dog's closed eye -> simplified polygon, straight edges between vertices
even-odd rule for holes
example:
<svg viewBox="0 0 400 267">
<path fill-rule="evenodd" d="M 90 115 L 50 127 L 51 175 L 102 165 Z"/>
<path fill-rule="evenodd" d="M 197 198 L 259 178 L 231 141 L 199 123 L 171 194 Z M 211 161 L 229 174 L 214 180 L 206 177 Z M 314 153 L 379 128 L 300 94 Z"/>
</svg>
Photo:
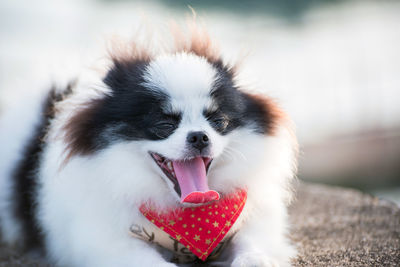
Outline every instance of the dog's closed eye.
<svg viewBox="0 0 400 267">
<path fill-rule="evenodd" d="M 221 133 L 222 133 L 225 131 L 229 124 L 229 119 L 225 116 L 222 114 L 214 112 L 215 113 L 209 114 L 207 115 L 207 119 L 210 123 L 213 128 L 217 131 Z"/>
<path fill-rule="evenodd" d="M 177 124 L 172 122 L 166 121 L 161 121 L 163 122 L 159 122 L 155 123 L 153 127 L 151 127 L 150 131 L 160 138 L 165 138 L 172 134 L 176 129 L 177 128 Z"/>
</svg>

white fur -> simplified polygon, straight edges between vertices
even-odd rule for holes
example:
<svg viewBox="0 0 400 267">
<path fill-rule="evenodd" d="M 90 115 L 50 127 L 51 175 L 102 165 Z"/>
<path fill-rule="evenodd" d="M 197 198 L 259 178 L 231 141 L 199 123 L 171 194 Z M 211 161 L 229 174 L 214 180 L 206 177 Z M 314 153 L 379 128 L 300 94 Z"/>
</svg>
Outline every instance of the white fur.
<svg viewBox="0 0 400 267">
<path fill-rule="evenodd" d="M 179 127 L 168 139 L 157 141 L 118 142 L 91 156 L 74 156 L 64 166 L 65 148 L 63 126 L 71 115 L 90 97 L 100 97 L 111 92 L 107 89 L 93 90 L 104 87 L 99 78 L 96 84 L 79 83 L 75 93 L 57 106 L 58 114 L 52 122 L 38 175 L 40 181 L 38 218 L 46 236 L 46 243 L 50 258 L 60 266 L 77 267 L 90 267 L 177 266 L 166 262 L 155 248 L 141 240 L 133 238 L 128 231 L 134 222 L 154 231 L 159 231 L 138 212 L 138 205 L 151 198 L 160 207 L 178 205 L 176 193 L 171 189 L 160 170 L 149 156 L 147 151 L 154 151 L 172 159 L 183 158 L 185 137 L 189 131 L 201 130 L 208 133 L 212 142 L 212 155 L 214 159 L 208 175 L 210 188 L 225 193 L 236 187 L 248 187 L 248 201 L 242 214 L 232 230 L 239 230 L 232 243 L 234 253 L 231 258 L 232 266 L 289 266 L 289 258 L 295 253 L 286 238 L 287 224 L 286 203 L 290 195 L 288 187 L 295 168 L 295 144 L 286 125 L 280 125 L 276 135 L 268 136 L 256 134 L 249 129 L 236 130 L 226 136 L 219 135 L 201 115 L 204 108 L 212 105 L 208 95 L 216 74 L 207 61 L 193 55 L 180 54 L 157 58 L 146 71 L 146 85 L 152 90 L 165 90 L 171 97 L 171 109 L 182 112 L 183 116 Z M 4 197 L 9 189 L 7 185 L 0 187 L 2 199 L 0 212 L 3 234 L 16 232 L 13 225 L 6 222 L 13 217 L 8 215 Z M 9 174 L 1 172 L 0 183 L 8 184 Z M 6 142 L 10 139 L 3 134 L 0 140 Z M 17 141 L 22 142 L 27 129 Z M 6 239 L 10 241 L 16 238 L 11 234 Z M 14 156 L 7 161 L 14 161 L 18 158 Z M 19 150 L 14 146 L 13 151 Z"/>
<path fill-rule="evenodd" d="M 153 61 L 147 69 L 145 76 L 146 81 L 145 85 L 154 90 L 165 92 L 171 97 L 171 107 L 165 107 L 166 109 L 182 113 L 182 119 L 178 129 L 168 138 L 162 141 L 156 142 L 143 142 L 144 151 L 153 151 L 161 154 L 170 159 L 182 159 L 186 153 L 184 149 L 187 134 L 192 131 L 203 131 L 207 133 L 213 141 L 211 156 L 216 157 L 222 153 L 223 148 L 226 144 L 226 140 L 223 138 L 212 128 L 203 115 L 203 110 L 212 106 L 213 104 L 209 96 L 209 92 L 213 87 L 213 83 L 217 77 L 216 71 L 211 66 L 205 59 L 190 54 L 182 53 L 177 54 L 162 56 Z"/>
</svg>

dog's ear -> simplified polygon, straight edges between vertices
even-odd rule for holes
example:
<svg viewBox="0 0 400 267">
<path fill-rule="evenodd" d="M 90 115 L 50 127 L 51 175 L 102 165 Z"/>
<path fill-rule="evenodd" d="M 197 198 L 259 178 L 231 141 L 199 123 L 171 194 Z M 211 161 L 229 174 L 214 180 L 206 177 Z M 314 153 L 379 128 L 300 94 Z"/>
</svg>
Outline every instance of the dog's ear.
<svg viewBox="0 0 400 267">
<path fill-rule="evenodd" d="M 103 80 L 104 83 L 115 92 L 129 88 L 133 85 L 140 85 L 143 81 L 143 73 L 148 65 L 149 61 L 144 59 L 131 59 L 133 60 L 125 59 L 113 59 L 113 63 L 107 74 Z"/>
<path fill-rule="evenodd" d="M 127 89 L 133 85 L 139 85 L 142 81 L 143 72 L 144 72 L 147 66 L 154 56 L 147 47 L 141 46 L 134 42 L 126 42 L 115 37 L 110 41 L 108 51 L 109 57 L 111 61 L 108 72 L 104 78 L 103 81 L 109 88 L 116 92 Z"/>
<path fill-rule="evenodd" d="M 246 106 L 246 110 L 245 114 L 247 121 L 253 123 L 256 127 L 257 132 L 267 135 L 274 135 L 279 125 L 289 120 L 286 114 L 271 98 L 261 94 L 256 94 L 245 92 L 243 92 L 243 96 L 245 100 Z"/>
</svg>

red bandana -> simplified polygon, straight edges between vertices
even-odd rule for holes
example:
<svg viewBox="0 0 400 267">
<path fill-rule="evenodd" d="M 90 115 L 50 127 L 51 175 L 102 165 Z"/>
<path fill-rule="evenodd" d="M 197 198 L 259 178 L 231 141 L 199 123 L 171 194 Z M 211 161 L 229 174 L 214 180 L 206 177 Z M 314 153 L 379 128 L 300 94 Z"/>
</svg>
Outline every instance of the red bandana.
<svg viewBox="0 0 400 267">
<path fill-rule="evenodd" d="M 186 247 L 201 260 L 205 261 L 215 248 L 226 235 L 236 221 L 243 209 L 247 198 L 247 192 L 244 190 L 239 190 L 236 192 L 225 196 L 218 200 L 205 205 L 191 208 L 180 207 L 167 212 L 159 213 L 147 204 L 143 204 L 140 208 L 141 213 L 149 220 L 159 228 L 168 234 Z"/>
</svg>

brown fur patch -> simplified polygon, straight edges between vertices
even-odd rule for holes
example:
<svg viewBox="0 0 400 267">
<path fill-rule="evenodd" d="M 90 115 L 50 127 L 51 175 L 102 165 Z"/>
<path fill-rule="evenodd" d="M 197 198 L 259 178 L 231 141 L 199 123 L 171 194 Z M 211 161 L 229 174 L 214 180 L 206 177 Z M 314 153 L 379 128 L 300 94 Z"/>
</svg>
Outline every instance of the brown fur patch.
<svg viewBox="0 0 400 267">
<path fill-rule="evenodd" d="M 206 30 L 202 27 L 194 20 L 188 22 L 188 30 L 186 33 L 183 28 L 175 24 L 172 24 L 171 29 L 172 35 L 175 41 L 174 52 L 182 52 L 191 53 L 197 55 L 197 56 L 206 58 L 210 63 L 215 63 L 221 60 L 221 58 L 218 46 L 212 41 L 210 36 Z"/>
<path fill-rule="evenodd" d="M 185 53 L 191 53 L 207 59 L 211 63 L 221 63 L 222 61 L 218 46 L 212 40 L 206 29 L 197 23 L 195 18 L 188 20 L 186 27 L 182 27 L 173 22 L 170 23 L 170 37 L 172 36 L 172 43 L 168 42 L 168 38 L 162 38 L 162 40 L 155 41 L 153 29 L 150 34 L 146 32 L 146 24 L 138 30 L 134 37 L 134 40 L 128 42 L 114 36 L 108 45 L 108 53 L 113 63 L 129 63 L 139 61 L 144 62 L 148 62 L 155 58 L 158 55 L 164 54 Z"/>
<path fill-rule="evenodd" d="M 88 102 L 81 107 L 66 123 L 63 128 L 64 136 L 67 146 L 66 150 L 67 154 L 65 158 L 65 164 L 72 157 L 76 155 L 87 155 L 91 153 L 95 150 L 96 146 L 92 141 L 92 136 L 94 130 L 92 127 L 92 121 L 95 114 L 98 109 L 102 104 L 104 100 L 102 97 L 97 99 L 93 99 Z"/>
<path fill-rule="evenodd" d="M 138 61 L 143 61 L 148 62 L 153 58 L 153 54 L 147 46 L 147 49 L 144 45 L 140 45 L 138 42 L 130 41 L 132 42 L 127 42 L 118 38 L 119 37 L 115 37 L 110 41 L 108 49 L 108 53 L 111 59 L 114 63 L 118 62 L 119 63 L 126 63 Z"/>
<path fill-rule="evenodd" d="M 248 97 L 252 99 L 261 110 L 264 115 L 263 117 L 264 123 L 264 132 L 269 135 L 275 135 L 277 130 L 278 126 L 289 122 L 289 119 L 286 113 L 270 98 L 266 96 L 259 94 L 245 93 Z"/>
</svg>

